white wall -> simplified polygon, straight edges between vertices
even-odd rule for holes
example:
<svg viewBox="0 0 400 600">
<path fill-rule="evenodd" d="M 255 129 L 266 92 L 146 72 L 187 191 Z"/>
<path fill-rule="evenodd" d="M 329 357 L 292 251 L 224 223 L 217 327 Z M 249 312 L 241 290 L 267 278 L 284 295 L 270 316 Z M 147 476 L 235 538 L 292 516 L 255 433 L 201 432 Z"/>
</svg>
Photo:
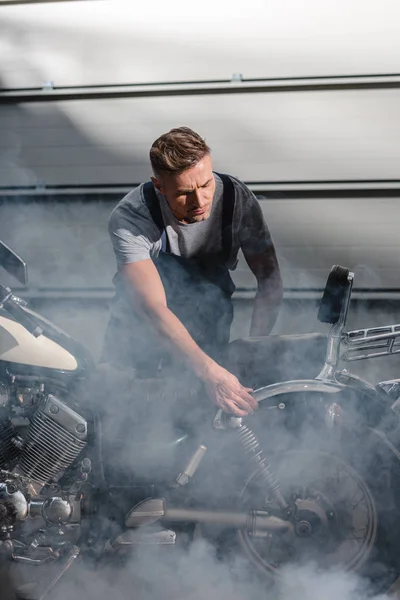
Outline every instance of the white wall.
<svg viewBox="0 0 400 600">
<path fill-rule="evenodd" d="M 5 88 L 41 87 L 48 80 L 59 86 L 225 79 L 238 72 L 247 78 L 342 75 L 400 72 L 400 37 L 398 33 L 400 10 L 399 0 L 257 0 L 190 3 L 182 0 L 140 2 L 105 0 L 0 7 L 0 85 Z M 148 149 L 154 138 L 174 125 L 188 124 L 205 136 L 212 147 L 216 168 L 236 175 L 247 181 L 275 181 L 400 179 L 400 89 L 360 91 L 337 91 L 85 101 L 0 105 L 0 186 L 137 183 L 149 176 Z M 366 287 L 398 287 L 400 247 L 398 224 L 400 220 L 399 198 L 320 200 L 271 200 L 262 203 L 279 253 L 287 287 L 321 287 L 332 263 L 341 263 L 358 269 L 357 284 Z M 0 207 L 0 234 L 31 261 L 32 282 L 45 287 L 61 285 L 108 287 L 114 266 L 105 228 L 109 207 L 71 205 L 64 207 Z M 245 268 L 237 273 L 240 286 L 253 282 Z"/>
<path fill-rule="evenodd" d="M 77 100 L 54 103 L 22 104 L 15 106 L 0 106 L 0 185 L 34 185 L 41 180 L 48 185 L 71 184 L 138 183 L 149 176 L 148 150 L 152 142 L 163 132 L 174 126 L 187 124 L 205 136 L 213 150 L 216 168 L 236 175 L 247 181 L 272 181 L 400 179 L 400 90 L 374 90 L 370 91 L 314 92 L 261 94 L 105 100 Z"/>
<path fill-rule="evenodd" d="M 8 87 L 40 86 L 44 81 L 51 80 L 57 85 L 77 85 L 227 78 L 238 71 L 246 77 L 280 77 L 382 73 L 400 72 L 400 42 L 398 34 L 400 7 L 397 0 L 249 0 L 204 0 L 200 3 L 191 3 L 186 0 L 155 0 L 148 2 L 105 0 L 89 2 L 46 3 L 37 5 L 1 6 L 1 22 L 2 78 Z"/>
<path fill-rule="evenodd" d="M 247 78 L 341 75 L 400 72 L 400 37 L 398 33 L 400 6 L 398 0 L 250 0 L 188 2 L 183 0 L 140 2 L 108 0 L 8 6 L 0 6 L 0 86 L 7 88 L 41 87 L 48 80 L 58 86 L 229 79 L 234 72 Z M 29 184 L 127 183 L 138 182 L 148 175 L 147 151 L 152 141 L 168 128 L 185 123 L 200 131 L 213 147 L 217 167 L 252 181 L 375 179 L 400 179 L 400 90 L 359 91 L 315 92 L 59 102 L 0 107 L 0 186 Z"/>
</svg>

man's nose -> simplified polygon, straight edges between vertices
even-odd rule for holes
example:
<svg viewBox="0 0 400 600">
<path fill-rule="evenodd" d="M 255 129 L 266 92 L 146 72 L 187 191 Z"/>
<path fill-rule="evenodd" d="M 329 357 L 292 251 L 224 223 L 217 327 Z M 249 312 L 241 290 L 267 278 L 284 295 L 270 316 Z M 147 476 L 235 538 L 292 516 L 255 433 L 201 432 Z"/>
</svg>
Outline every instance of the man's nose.
<svg viewBox="0 0 400 600">
<path fill-rule="evenodd" d="M 194 196 L 193 201 L 194 199 L 194 205 L 199 208 L 203 208 L 207 203 L 206 199 L 203 195 L 201 190 L 195 188 L 194 192 Z"/>
</svg>

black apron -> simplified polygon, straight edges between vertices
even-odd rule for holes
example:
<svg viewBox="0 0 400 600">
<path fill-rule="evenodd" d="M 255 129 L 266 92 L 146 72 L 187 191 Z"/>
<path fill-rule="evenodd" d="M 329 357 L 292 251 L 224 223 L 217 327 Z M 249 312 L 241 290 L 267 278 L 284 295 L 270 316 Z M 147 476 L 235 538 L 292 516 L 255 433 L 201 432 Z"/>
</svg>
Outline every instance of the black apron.
<svg viewBox="0 0 400 600">
<path fill-rule="evenodd" d="M 210 356 L 217 361 L 229 341 L 231 324 L 233 319 L 233 307 L 231 298 L 235 288 L 227 266 L 232 246 L 232 222 L 235 200 L 235 189 L 229 176 L 218 174 L 223 183 L 222 233 L 222 251 L 217 254 L 206 254 L 191 258 L 186 258 L 171 254 L 168 239 L 165 231 L 166 248 L 153 260 L 164 286 L 168 307 L 179 319 L 199 346 Z M 120 368 L 135 368 L 141 377 L 153 376 L 161 366 L 171 365 L 171 353 L 151 326 L 135 312 L 132 300 L 124 303 L 127 307 L 125 315 L 111 317 L 106 331 L 101 362 L 109 362 Z M 147 182 L 143 188 L 144 198 L 153 220 L 163 234 L 165 230 L 160 204 L 152 182 Z M 118 301 L 120 295 L 129 293 L 124 287 L 124 283 L 118 275 L 115 280 L 116 294 L 114 301 Z"/>
</svg>

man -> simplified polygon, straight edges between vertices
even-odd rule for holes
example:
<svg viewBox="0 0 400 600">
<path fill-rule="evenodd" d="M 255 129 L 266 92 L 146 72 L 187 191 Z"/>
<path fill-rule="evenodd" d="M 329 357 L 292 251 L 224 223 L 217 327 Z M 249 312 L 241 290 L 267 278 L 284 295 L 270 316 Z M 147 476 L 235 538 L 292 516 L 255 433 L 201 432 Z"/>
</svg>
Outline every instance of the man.
<svg viewBox="0 0 400 600">
<path fill-rule="evenodd" d="M 242 249 L 246 260 L 257 280 L 258 288 L 255 300 L 250 335 L 255 336 L 268 335 L 275 323 L 282 296 L 282 282 L 273 244 L 257 200 L 250 190 L 236 178 L 212 172 L 211 149 L 198 134 L 186 127 L 174 128 L 156 140 L 149 151 L 153 174 L 151 181 L 136 188 L 123 198 L 112 212 L 109 222 L 109 230 L 119 269 L 115 278 L 116 294 L 106 335 L 103 359 L 118 365 L 132 366 L 142 372 L 154 371 L 168 359 L 168 353 L 183 364 L 203 382 L 210 397 L 216 406 L 231 414 L 243 416 L 252 412 L 257 405 L 248 388 L 243 387 L 235 376 L 218 364 L 222 351 L 228 342 L 233 314 L 231 296 L 235 288 L 228 272 L 236 267 L 238 251 Z"/>
</svg>

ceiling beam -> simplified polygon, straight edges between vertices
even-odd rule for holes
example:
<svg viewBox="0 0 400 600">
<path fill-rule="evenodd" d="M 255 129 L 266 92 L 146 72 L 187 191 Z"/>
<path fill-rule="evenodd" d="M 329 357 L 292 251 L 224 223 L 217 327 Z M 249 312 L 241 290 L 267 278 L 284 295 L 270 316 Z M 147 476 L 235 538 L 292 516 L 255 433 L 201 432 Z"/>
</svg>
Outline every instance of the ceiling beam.
<svg viewBox="0 0 400 600">
<path fill-rule="evenodd" d="M 0 103 L 41 102 L 49 102 L 69 100 L 126 98 L 144 97 L 181 96 L 255 93 L 274 93 L 312 91 L 358 90 L 400 88 L 400 74 L 388 74 L 386 75 L 368 75 L 313 77 L 283 78 L 269 79 L 236 79 L 228 80 L 139 84 L 128 84 L 89 86 L 55 86 L 51 82 L 44 84 L 43 88 L 10 89 L 0 90 Z"/>
</svg>

